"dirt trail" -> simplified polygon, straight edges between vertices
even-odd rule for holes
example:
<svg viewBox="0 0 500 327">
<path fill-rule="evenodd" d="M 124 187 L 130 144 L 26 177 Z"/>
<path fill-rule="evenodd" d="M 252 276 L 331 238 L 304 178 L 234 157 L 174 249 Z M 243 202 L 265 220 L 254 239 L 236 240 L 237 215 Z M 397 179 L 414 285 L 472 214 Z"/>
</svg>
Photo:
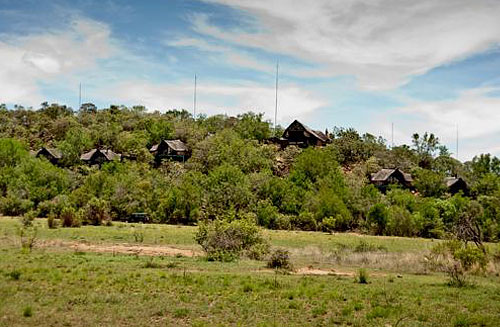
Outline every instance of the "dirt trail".
<svg viewBox="0 0 500 327">
<path fill-rule="evenodd" d="M 197 250 L 181 249 L 169 246 L 138 245 L 136 244 L 123 243 L 117 244 L 104 244 L 83 242 L 56 240 L 48 240 L 37 243 L 37 247 L 48 248 L 69 248 L 79 252 L 93 252 L 110 253 L 136 255 L 147 256 L 175 256 L 180 255 L 190 257 L 202 255 L 201 251 Z M 295 269 L 291 274 L 298 275 L 325 276 L 335 276 L 352 277 L 356 274 L 351 271 L 343 271 L 331 269 L 322 269 L 309 266 Z M 271 273 L 275 270 L 267 269 L 259 270 L 255 272 L 267 272 Z"/>
<path fill-rule="evenodd" d="M 350 277 L 354 276 L 354 272 L 339 271 L 332 269 L 321 269 L 309 267 L 298 268 L 294 273 L 294 274 L 301 275 L 324 275 L 341 276 L 345 276 Z"/>
<path fill-rule="evenodd" d="M 79 242 L 62 241 L 58 240 L 54 241 L 46 241 L 36 244 L 41 247 L 62 247 L 74 249 L 75 251 L 88 252 L 98 252 L 113 253 L 126 254 L 150 256 L 173 256 L 180 255 L 190 257 L 196 256 L 201 254 L 201 252 L 196 250 L 181 249 L 168 246 L 160 246 L 138 245 L 125 243 L 121 244 L 95 244 Z"/>
</svg>

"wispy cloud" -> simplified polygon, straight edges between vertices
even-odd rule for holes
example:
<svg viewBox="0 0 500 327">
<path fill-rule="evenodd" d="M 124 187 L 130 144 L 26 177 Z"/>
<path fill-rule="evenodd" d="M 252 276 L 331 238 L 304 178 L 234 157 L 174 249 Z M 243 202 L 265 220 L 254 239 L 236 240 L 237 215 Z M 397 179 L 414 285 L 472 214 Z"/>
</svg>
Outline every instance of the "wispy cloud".
<svg viewBox="0 0 500 327">
<path fill-rule="evenodd" d="M 390 118 L 395 124 L 395 136 L 396 144 L 410 143 L 411 135 L 415 132 L 423 133 L 427 131 L 435 133 L 444 144 L 448 145 L 452 152 L 455 152 L 457 133 L 458 128 L 461 150 L 459 150 L 461 159 L 469 159 L 480 153 L 492 153 L 496 155 L 500 154 L 498 143 L 500 136 L 500 109 L 500 98 L 493 95 L 499 88 L 488 88 L 471 89 L 464 91 L 455 99 L 436 101 L 423 101 L 411 100 L 405 105 L 390 113 Z M 377 125 L 382 121 L 386 121 L 385 127 L 383 131 L 384 136 L 389 139 L 391 134 L 390 123 L 384 115 L 374 113 L 373 118 L 374 123 L 369 128 L 374 130 L 381 127 Z"/>
<path fill-rule="evenodd" d="M 464 0 L 436 1 L 432 0 L 415 1 L 411 0 L 368 1 L 362 0 L 345 1 L 339 0 L 320 0 L 312 2 L 281 0 L 272 1 L 256 0 L 206 0 L 236 8 L 256 19 L 252 32 L 240 27 L 233 28 L 219 27 L 205 13 L 193 17 L 193 29 L 198 33 L 231 43 L 289 55 L 311 62 L 324 65 L 323 70 L 312 70 L 310 74 L 319 76 L 344 74 L 356 76 L 363 87 L 374 89 L 385 89 L 397 87 L 407 81 L 412 76 L 425 73 L 431 69 L 486 50 L 500 43 L 500 2 L 493 0 L 472 1 Z"/>
<path fill-rule="evenodd" d="M 185 38 L 180 38 L 173 40 L 169 40 L 165 41 L 166 46 L 179 47 L 194 48 L 200 51 L 212 53 L 217 55 L 221 58 L 228 64 L 234 67 L 239 67 L 251 69 L 256 71 L 268 73 L 273 72 L 274 66 L 264 61 L 257 60 L 254 56 L 250 55 L 242 50 L 228 45 L 223 45 L 219 43 L 210 43 L 204 39 L 189 37 Z"/>
</svg>

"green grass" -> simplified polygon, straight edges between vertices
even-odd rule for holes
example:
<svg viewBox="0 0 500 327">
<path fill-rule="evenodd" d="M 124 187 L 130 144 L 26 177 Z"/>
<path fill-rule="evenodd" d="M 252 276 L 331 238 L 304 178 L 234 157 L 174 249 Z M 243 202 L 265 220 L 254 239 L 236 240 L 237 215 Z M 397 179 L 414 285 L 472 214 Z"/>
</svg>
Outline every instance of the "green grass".
<svg viewBox="0 0 500 327">
<path fill-rule="evenodd" d="M 368 284 L 358 284 L 353 276 L 307 276 L 276 274 L 265 269 L 265 262 L 246 260 L 229 263 L 209 262 L 200 257 L 148 257 L 107 253 L 84 253 L 65 248 L 36 248 L 30 252 L 22 251 L 16 241 L 16 220 L 0 218 L 0 326 L 239 326 L 330 326 L 334 325 L 355 326 L 488 326 L 497 326 L 500 319 L 500 280 L 498 276 L 474 277 L 474 287 L 456 288 L 447 286 L 445 276 L 438 274 L 421 275 L 405 274 L 399 279 L 381 269 L 371 270 Z M 388 250 L 380 255 L 417 253 L 428 248 L 432 241 L 416 239 L 364 237 L 350 234 L 325 234 L 268 231 L 272 243 L 296 252 L 295 260 L 304 260 L 299 253 L 312 246 L 324 252 L 339 250 L 339 244 L 353 250 L 361 239 L 377 246 L 382 245 Z M 44 220 L 40 220 L 38 237 L 42 239 L 77 240 L 106 243 L 134 243 L 131 225 L 120 224 L 110 227 L 89 227 L 49 230 Z M 144 225 L 144 244 L 160 244 L 191 248 L 198 248 L 192 239 L 195 229 L 191 227 Z M 330 268 L 350 270 L 351 266 L 335 266 L 327 262 L 322 262 Z M 351 252 L 357 257 L 367 254 Z"/>
</svg>

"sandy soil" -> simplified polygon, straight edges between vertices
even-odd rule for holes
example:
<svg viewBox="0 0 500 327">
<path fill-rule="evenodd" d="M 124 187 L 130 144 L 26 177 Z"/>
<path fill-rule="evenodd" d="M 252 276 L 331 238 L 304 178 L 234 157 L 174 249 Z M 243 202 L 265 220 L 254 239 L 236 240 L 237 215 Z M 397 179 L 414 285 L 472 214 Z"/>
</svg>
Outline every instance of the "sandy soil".
<svg viewBox="0 0 500 327">
<path fill-rule="evenodd" d="M 126 254 L 150 256 L 175 256 L 180 255 L 189 257 L 201 255 L 201 251 L 183 249 L 167 246 L 158 246 L 140 245 L 124 243 L 120 244 L 101 244 L 78 242 L 61 241 L 58 240 L 54 241 L 44 241 L 37 244 L 40 247 L 59 247 L 70 248 L 76 251 L 85 252 L 96 252 L 113 253 Z"/>
</svg>

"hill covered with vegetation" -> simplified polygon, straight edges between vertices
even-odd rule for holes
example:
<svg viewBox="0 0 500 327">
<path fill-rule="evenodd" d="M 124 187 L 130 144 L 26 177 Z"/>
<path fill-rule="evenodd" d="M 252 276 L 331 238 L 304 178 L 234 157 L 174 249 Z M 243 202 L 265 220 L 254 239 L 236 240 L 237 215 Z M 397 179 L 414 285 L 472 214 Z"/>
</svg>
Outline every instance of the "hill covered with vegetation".
<svg viewBox="0 0 500 327">
<path fill-rule="evenodd" d="M 484 241 L 497 241 L 500 236 L 500 160 L 488 154 L 480 154 L 471 161 L 463 163 L 453 159 L 448 151 L 433 134 L 413 135 L 413 144 L 390 148 L 382 138 L 367 134 L 362 135 L 350 128 L 331 128 L 331 143 L 323 147 L 299 148 L 292 145 L 283 149 L 267 140 L 274 136 L 281 136 L 282 127 L 275 132 L 261 114 L 247 113 L 234 118 L 222 115 L 193 117 L 186 111 L 149 112 L 143 107 L 130 108 L 115 106 L 98 110 L 93 104 L 84 104 L 77 113 L 64 106 L 44 103 L 39 110 L 28 110 L 19 106 L 9 111 L 3 104 L 0 108 L 0 211 L 2 215 L 58 218 L 67 226 L 104 223 L 110 220 L 127 220 L 136 212 L 146 213 L 155 223 L 194 224 L 201 220 L 220 218 L 253 220 L 265 228 L 335 231 L 356 231 L 381 235 L 414 236 L 440 238 L 450 233 L 464 220 L 479 231 Z M 381 168 L 396 168 L 412 174 L 414 188 L 410 190 L 395 186 L 383 193 L 370 183 L 370 176 Z M 168 139 L 181 139 L 191 151 L 189 159 L 183 162 L 165 160 L 158 166 L 149 150 L 154 145 Z M 80 161 L 80 154 L 95 148 L 110 149 L 122 155 L 123 160 L 117 160 L 98 166 L 87 166 Z M 30 154 L 43 146 L 58 149 L 62 158 L 57 166 Z M 469 192 L 451 195 L 443 181 L 448 176 L 459 176 L 467 182 Z"/>
</svg>

